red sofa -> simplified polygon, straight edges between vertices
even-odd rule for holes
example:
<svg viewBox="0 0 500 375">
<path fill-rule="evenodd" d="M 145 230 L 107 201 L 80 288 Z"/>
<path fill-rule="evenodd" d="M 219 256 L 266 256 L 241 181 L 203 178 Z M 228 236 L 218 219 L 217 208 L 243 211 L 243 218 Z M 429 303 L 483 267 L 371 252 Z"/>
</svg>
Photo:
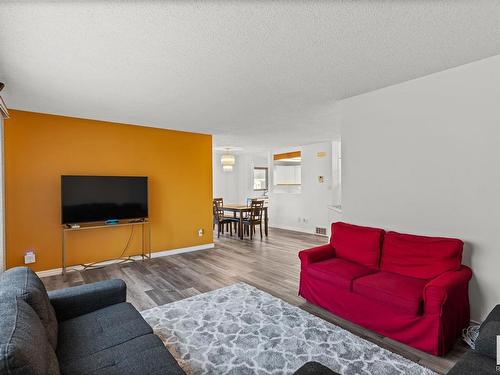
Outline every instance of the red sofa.
<svg viewBox="0 0 500 375">
<path fill-rule="evenodd" d="M 468 293 L 468 283 L 472 276 L 470 268 L 461 264 L 463 242 L 457 239 L 411 235 L 337 222 L 332 225 L 331 243 L 299 252 L 301 267 L 299 294 L 308 301 L 324 308 L 336 315 L 408 345 L 434 355 L 444 355 L 453 345 L 464 327 L 469 326 L 470 312 Z"/>
</svg>

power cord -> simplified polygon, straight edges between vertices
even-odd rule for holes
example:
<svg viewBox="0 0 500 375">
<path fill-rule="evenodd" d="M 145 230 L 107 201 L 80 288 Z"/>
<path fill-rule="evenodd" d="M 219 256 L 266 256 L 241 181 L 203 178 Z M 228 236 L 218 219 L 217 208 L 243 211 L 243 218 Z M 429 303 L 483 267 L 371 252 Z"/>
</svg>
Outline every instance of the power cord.
<svg viewBox="0 0 500 375">
<path fill-rule="evenodd" d="M 134 225 L 131 225 L 131 231 L 125 246 L 122 251 L 120 255 L 117 259 L 120 259 L 122 260 L 115 263 L 116 264 L 121 263 L 128 260 L 126 259 L 121 259 L 129 247 L 134 231 Z M 99 262 L 94 262 L 86 264 L 82 264 L 84 270 L 91 268 L 96 267 L 97 264 L 102 262 L 97 261 Z"/>
<path fill-rule="evenodd" d="M 473 325 L 463 329 L 462 333 L 462 337 L 465 342 L 473 349 L 475 349 L 475 342 L 479 335 L 480 327 L 479 325 Z"/>
<path fill-rule="evenodd" d="M 131 240 L 133 236 L 134 230 L 135 225 L 131 225 L 131 229 L 129 237 L 126 244 L 121 253 L 119 257 L 117 258 L 119 259 L 123 257 L 130 244 Z"/>
</svg>

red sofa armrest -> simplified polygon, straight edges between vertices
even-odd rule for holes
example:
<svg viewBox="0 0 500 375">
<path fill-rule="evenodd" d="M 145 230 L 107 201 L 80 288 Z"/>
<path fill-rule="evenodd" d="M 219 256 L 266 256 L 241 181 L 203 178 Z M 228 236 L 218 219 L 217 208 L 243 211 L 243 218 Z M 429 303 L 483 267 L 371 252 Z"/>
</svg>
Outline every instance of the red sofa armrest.
<svg viewBox="0 0 500 375">
<path fill-rule="evenodd" d="M 320 246 L 300 251 L 299 256 L 301 263 L 302 268 L 307 266 L 310 264 L 323 261 L 335 257 L 335 251 L 333 247 L 329 244 L 325 244 Z"/>
<path fill-rule="evenodd" d="M 441 314 L 443 307 L 448 301 L 453 305 L 454 303 L 461 304 L 468 302 L 468 283 L 472 277 L 472 272 L 470 268 L 462 265 L 457 271 L 452 271 L 446 272 L 429 281 L 424 288 L 424 305 L 425 313 L 437 314 Z"/>
</svg>

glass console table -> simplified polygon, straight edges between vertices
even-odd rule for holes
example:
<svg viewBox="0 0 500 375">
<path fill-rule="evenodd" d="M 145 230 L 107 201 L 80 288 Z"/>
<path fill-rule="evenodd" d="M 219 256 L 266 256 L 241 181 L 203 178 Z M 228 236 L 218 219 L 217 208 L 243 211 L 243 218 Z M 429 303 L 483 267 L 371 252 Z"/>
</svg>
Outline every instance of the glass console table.
<svg viewBox="0 0 500 375">
<path fill-rule="evenodd" d="M 67 252 L 67 232 L 76 232 L 86 230 L 96 230 L 113 228 L 127 226 L 141 226 L 141 253 L 135 255 L 121 256 L 118 258 L 104 260 L 92 263 L 78 264 L 80 266 L 84 269 L 102 267 L 113 261 L 125 262 L 138 260 L 151 259 L 151 233 L 150 222 L 145 220 L 140 221 L 120 222 L 117 224 L 105 224 L 101 222 L 97 223 L 82 224 L 78 227 L 73 227 L 66 225 L 62 225 L 62 275 L 65 275 L 67 270 L 68 265 L 66 264 Z"/>
</svg>

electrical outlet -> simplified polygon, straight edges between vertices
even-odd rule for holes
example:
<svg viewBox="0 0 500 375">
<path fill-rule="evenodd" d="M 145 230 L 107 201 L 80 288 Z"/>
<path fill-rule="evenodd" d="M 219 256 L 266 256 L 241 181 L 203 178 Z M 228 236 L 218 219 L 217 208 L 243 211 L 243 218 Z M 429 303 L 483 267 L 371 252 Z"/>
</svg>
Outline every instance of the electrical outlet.
<svg viewBox="0 0 500 375">
<path fill-rule="evenodd" d="M 198 236 L 201 237 L 204 235 L 204 229 L 200 228 L 199 230 L 198 228 Z"/>
<path fill-rule="evenodd" d="M 27 264 L 35 263 L 36 262 L 36 258 L 35 253 L 33 250 L 27 250 L 24 257 L 24 263 Z"/>
</svg>

